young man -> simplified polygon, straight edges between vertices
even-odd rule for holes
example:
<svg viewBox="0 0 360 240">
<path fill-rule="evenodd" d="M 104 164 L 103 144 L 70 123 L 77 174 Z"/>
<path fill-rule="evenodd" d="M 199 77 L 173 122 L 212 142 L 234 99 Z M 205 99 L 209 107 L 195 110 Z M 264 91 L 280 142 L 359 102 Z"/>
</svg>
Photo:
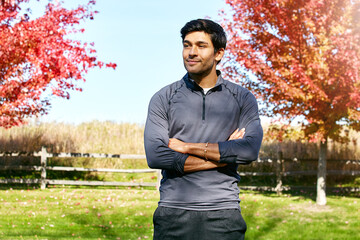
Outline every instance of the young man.
<svg viewBox="0 0 360 240">
<path fill-rule="evenodd" d="M 161 169 L 163 177 L 160 188 L 160 198 L 159 205 L 154 214 L 154 239 L 190 239 L 199 240 L 222 239 L 244 239 L 246 224 L 242 218 L 239 203 L 239 190 L 237 184 L 240 178 L 237 172 L 238 164 L 248 164 L 257 159 L 263 135 L 259 117 L 256 99 L 247 89 L 223 79 L 216 66 L 224 55 L 226 44 L 226 36 L 221 26 L 211 20 L 199 19 L 188 22 L 181 30 L 183 45 L 183 59 L 187 74 L 180 80 L 165 87 L 155 94 L 150 101 L 144 136 L 146 154 L 149 167 Z"/>
</svg>

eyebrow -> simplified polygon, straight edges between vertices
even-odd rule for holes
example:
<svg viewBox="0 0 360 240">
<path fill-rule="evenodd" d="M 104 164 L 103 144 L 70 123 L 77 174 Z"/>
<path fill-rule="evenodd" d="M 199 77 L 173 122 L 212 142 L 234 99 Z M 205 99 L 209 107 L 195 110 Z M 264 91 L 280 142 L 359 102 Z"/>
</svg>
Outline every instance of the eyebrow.
<svg viewBox="0 0 360 240">
<path fill-rule="evenodd" d="M 195 43 L 195 44 L 200 45 L 200 44 L 204 44 L 209 45 L 209 43 L 205 41 L 198 41 L 196 42 Z M 187 43 L 191 44 L 193 43 L 188 40 L 184 40 L 183 43 Z"/>
</svg>

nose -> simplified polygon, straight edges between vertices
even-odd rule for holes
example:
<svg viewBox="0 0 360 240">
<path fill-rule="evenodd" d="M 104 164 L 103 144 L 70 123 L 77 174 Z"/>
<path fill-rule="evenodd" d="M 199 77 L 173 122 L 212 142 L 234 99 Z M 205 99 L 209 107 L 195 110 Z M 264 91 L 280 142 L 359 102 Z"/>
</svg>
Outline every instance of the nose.
<svg viewBox="0 0 360 240">
<path fill-rule="evenodd" d="M 192 56 L 196 56 L 198 53 L 197 48 L 198 47 L 195 46 L 191 47 L 191 48 L 189 52 L 189 55 Z"/>
</svg>

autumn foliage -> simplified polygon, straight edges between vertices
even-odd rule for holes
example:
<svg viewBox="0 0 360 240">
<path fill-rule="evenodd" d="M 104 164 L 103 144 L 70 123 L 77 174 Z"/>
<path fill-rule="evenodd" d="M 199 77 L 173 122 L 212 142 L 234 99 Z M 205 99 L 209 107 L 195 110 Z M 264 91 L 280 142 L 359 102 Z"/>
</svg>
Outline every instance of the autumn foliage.
<svg viewBox="0 0 360 240">
<path fill-rule="evenodd" d="M 0 0 L 0 109 L 0 127 L 6 128 L 24 123 L 24 118 L 44 114 L 49 110 L 51 95 L 69 99 L 69 91 L 73 90 L 82 91 L 75 83 L 80 80 L 85 81 L 85 75 L 90 68 L 106 66 L 115 68 L 116 64 L 111 63 L 105 64 L 97 59 L 94 44 L 70 39 L 75 34 L 85 30 L 77 27 L 84 19 L 93 19 L 95 12 L 90 8 L 96 3 L 92 0 L 86 5 L 70 10 L 63 8 L 60 3 L 48 3 L 44 15 L 35 19 L 31 19 L 31 9 L 24 9 L 30 0 Z"/>
<path fill-rule="evenodd" d="M 341 129 L 345 125 L 356 130 L 360 130 L 360 8 L 360 1 L 346 0 L 253 0 L 247 1 L 227 0 L 227 4 L 233 9 L 229 18 L 223 11 L 223 24 L 229 36 L 228 53 L 224 70 L 229 79 L 237 81 L 251 89 L 256 95 L 264 100 L 263 114 L 273 117 L 280 117 L 291 122 L 297 117 L 301 116 L 306 137 L 315 140 L 324 140 L 328 138 L 341 141 Z"/>
</svg>

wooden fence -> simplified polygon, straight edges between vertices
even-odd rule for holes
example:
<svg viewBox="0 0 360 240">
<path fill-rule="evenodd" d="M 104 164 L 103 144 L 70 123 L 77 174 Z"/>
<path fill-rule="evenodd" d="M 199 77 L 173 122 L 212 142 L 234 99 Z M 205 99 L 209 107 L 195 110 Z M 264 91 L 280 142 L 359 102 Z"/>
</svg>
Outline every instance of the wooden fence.
<svg viewBox="0 0 360 240">
<path fill-rule="evenodd" d="M 108 154 L 86 153 L 61 153 L 57 154 L 51 153 L 47 153 L 46 148 L 44 146 L 40 152 L 35 152 L 30 156 L 40 157 L 41 166 L 0 166 L 0 170 L 16 170 L 39 171 L 41 172 L 41 179 L 0 179 L 0 183 L 6 184 L 10 183 L 31 184 L 41 184 L 41 189 L 45 189 L 48 184 L 53 185 L 77 185 L 100 186 L 142 186 L 159 188 L 161 177 L 161 171 L 157 169 L 117 169 L 95 168 L 66 167 L 60 166 L 47 166 L 47 159 L 51 157 L 80 157 L 103 158 L 135 159 L 145 159 L 145 155 L 123 154 Z M 157 183 L 141 182 L 120 182 L 98 181 L 85 181 L 63 180 L 57 180 L 47 179 L 47 170 L 56 171 L 68 171 L 91 172 L 125 173 L 149 173 L 153 172 L 157 173 Z M 24 155 L 29 156 L 29 154 L 15 153 L 6 153 L 8 154 L 1 153 L 0 157 L 5 155 L 14 157 Z"/>
<path fill-rule="evenodd" d="M 39 171 L 41 172 L 41 179 L 0 179 L 0 184 L 16 183 L 25 184 L 41 184 L 41 189 L 45 189 L 48 184 L 53 185 L 78 185 L 101 186 L 142 186 L 159 188 L 161 177 L 161 171 L 157 169 L 116 169 L 94 168 L 65 167 L 61 166 L 47 166 L 47 159 L 53 157 L 81 157 L 104 158 L 135 159 L 146 159 L 145 155 L 121 154 L 107 154 L 85 153 L 47 153 L 46 149 L 44 146 L 40 152 L 34 152 L 33 154 L 15 153 L 0 153 L 0 157 L 5 156 L 10 156 L 14 157 L 22 155 L 40 157 L 41 166 L 0 166 L 0 170 L 16 170 Z M 157 179 L 156 183 L 140 182 L 119 182 L 97 181 L 85 181 L 63 180 L 57 180 L 47 179 L 47 170 L 56 171 L 74 171 L 99 172 L 122 173 L 149 173 L 153 172 L 157 173 Z M 276 171 L 272 172 L 238 172 L 240 176 L 272 176 L 276 177 L 277 187 L 264 187 L 242 186 L 241 189 L 259 189 L 275 191 L 279 193 L 283 190 L 289 190 L 291 187 L 283 187 L 282 182 L 282 176 L 303 175 L 317 175 L 317 171 L 284 171 L 283 164 L 284 160 L 278 160 L 275 162 L 276 166 Z M 327 170 L 327 175 L 349 175 L 353 176 L 360 175 L 360 171 L 340 170 Z M 360 191 L 360 188 L 350 188 L 349 191 Z M 263 160 L 259 159 L 258 162 L 263 162 L 270 161 L 272 160 Z"/>
<path fill-rule="evenodd" d="M 259 159 L 255 162 L 259 163 L 263 163 L 270 162 L 275 164 L 275 171 L 271 172 L 237 172 L 241 176 L 272 176 L 276 177 L 276 186 L 272 187 L 264 186 L 266 187 L 252 186 L 240 186 L 241 189 L 254 190 L 258 190 L 273 191 L 279 194 L 284 190 L 297 189 L 311 188 L 315 188 L 316 186 L 312 187 L 298 186 L 283 186 L 282 177 L 293 176 L 317 176 L 317 170 L 295 171 L 285 171 L 284 164 L 284 159 L 279 159 L 275 161 L 268 159 Z M 360 171 L 356 170 L 327 170 L 326 172 L 327 176 L 341 175 L 356 176 L 360 176 Z M 328 190 L 335 189 L 342 189 L 348 192 L 360 192 L 360 187 L 327 187 Z M 360 160 L 347 160 L 345 164 L 351 163 L 356 165 L 360 165 Z M 287 159 L 287 161 L 293 161 L 293 159 Z"/>
</svg>

